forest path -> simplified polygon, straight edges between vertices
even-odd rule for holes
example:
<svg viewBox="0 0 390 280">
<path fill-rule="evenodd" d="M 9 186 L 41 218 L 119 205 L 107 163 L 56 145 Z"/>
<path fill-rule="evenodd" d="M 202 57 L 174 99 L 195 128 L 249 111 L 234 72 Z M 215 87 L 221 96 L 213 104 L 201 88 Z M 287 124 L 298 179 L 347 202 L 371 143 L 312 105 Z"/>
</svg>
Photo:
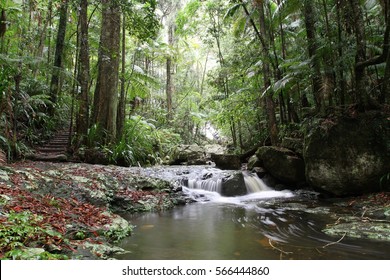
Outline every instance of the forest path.
<svg viewBox="0 0 390 280">
<path fill-rule="evenodd" d="M 35 153 L 29 158 L 33 160 L 43 161 L 60 162 L 64 162 L 68 161 L 67 153 L 69 145 L 70 133 L 69 129 L 64 129 L 59 131 L 46 143 L 41 146 L 35 148 Z"/>
</svg>

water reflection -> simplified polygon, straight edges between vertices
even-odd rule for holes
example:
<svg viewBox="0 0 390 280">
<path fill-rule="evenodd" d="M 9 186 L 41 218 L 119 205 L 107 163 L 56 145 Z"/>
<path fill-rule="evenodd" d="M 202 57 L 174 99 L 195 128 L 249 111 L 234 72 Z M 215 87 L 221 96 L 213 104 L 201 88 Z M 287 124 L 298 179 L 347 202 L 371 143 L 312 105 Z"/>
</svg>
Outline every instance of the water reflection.
<svg viewBox="0 0 390 280">
<path fill-rule="evenodd" d="M 390 244 L 362 241 L 334 242 L 338 240 L 331 238 L 320 231 L 327 221 L 315 218 L 307 213 L 279 208 L 274 209 L 258 207 L 243 207 L 239 205 L 211 202 L 206 203 L 196 203 L 162 213 L 152 213 L 141 215 L 129 216 L 128 219 L 137 226 L 133 236 L 123 241 L 120 246 L 132 252 L 116 257 L 120 259 L 245 259 L 390 259 Z"/>
</svg>

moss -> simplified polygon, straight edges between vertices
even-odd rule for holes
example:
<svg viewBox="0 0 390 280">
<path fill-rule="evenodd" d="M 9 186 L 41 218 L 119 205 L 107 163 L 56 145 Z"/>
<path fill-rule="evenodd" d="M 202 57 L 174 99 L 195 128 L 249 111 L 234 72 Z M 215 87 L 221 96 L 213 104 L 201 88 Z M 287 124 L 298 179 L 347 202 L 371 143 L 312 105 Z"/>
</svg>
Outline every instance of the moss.
<svg viewBox="0 0 390 280">
<path fill-rule="evenodd" d="M 97 244 L 86 242 L 82 245 L 82 249 L 87 250 L 91 252 L 97 257 L 101 259 L 109 259 L 111 255 L 125 253 L 126 251 L 122 248 L 106 244 Z"/>
<path fill-rule="evenodd" d="M 386 223 L 372 222 L 352 221 L 354 222 L 347 222 L 329 226 L 322 231 L 325 233 L 332 236 L 339 237 L 345 236 L 353 238 L 365 239 L 381 241 L 390 241 L 390 224 Z"/>
<path fill-rule="evenodd" d="M 108 238 L 109 240 L 113 242 L 117 242 L 128 236 L 132 233 L 134 227 L 131 225 L 124 219 L 118 216 L 116 216 L 111 222 L 110 224 L 105 226 L 104 229 L 104 233 L 103 231 L 104 236 Z"/>
</svg>

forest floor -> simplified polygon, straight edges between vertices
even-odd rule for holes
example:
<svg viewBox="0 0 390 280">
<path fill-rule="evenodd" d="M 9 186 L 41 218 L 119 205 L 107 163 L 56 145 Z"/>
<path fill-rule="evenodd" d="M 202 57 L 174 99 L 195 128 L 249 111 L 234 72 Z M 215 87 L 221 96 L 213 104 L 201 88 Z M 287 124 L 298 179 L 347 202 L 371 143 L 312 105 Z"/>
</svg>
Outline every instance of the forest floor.
<svg viewBox="0 0 390 280">
<path fill-rule="evenodd" d="M 180 193 L 172 191 L 172 186 L 167 182 L 151 178 L 146 178 L 121 167 L 68 163 L 57 163 L 24 161 L 0 167 L 0 259 L 106 259 L 115 253 L 121 252 L 122 249 L 114 246 L 115 242 L 131 234 L 132 226 L 117 214 L 123 212 L 133 212 L 156 211 L 171 208 L 180 201 Z"/>
</svg>

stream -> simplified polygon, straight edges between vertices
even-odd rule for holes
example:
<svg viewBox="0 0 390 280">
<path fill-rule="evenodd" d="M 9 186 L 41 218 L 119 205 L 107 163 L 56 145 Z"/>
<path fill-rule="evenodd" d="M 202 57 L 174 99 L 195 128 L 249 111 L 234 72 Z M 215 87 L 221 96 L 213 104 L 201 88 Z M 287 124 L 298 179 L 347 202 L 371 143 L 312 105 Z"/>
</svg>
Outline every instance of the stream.
<svg viewBox="0 0 390 280">
<path fill-rule="evenodd" d="M 140 169 L 136 172 L 142 172 L 146 175 L 172 181 L 183 187 L 183 192 L 195 202 L 186 204 L 164 212 L 128 215 L 124 217 L 135 226 L 133 235 L 123 240 L 118 244 L 128 252 L 114 257 L 118 259 L 179 260 L 209 260 L 302 259 L 390 259 L 390 242 L 377 242 L 359 239 L 335 238 L 322 232 L 326 225 L 337 221 L 330 213 L 341 210 L 329 202 L 319 200 L 313 192 L 294 192 L 287 190 L 276 191 L 272 189 L 256 176 L 245 172 L 225 171 L 206 166 L 196 166 L 194 167 L 168 167 Z M 225 195 L 224 188 L 232 188 L 240 195 Z"/>
</svg>

